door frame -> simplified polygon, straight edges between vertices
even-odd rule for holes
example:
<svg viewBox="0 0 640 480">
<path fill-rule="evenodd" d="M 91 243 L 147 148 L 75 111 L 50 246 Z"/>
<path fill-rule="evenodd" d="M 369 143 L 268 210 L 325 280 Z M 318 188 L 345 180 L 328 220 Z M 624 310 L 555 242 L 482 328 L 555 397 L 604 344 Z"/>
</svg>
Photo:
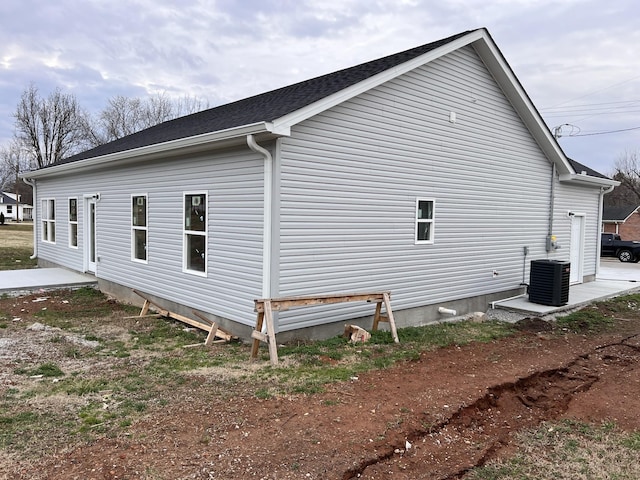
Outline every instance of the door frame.
<svg viewBox="0 0 640 480">
<path fill-rule="evenodd" d="M 585 235 L 586 213 L 577 213 L 571 212 L 570 217 L 571 221 L 570 228 L 570 259 L 571 265 L 570 284 L 579 284 L 583 283 L 584 273 L 585 245 Z"/>
<path fill-rule="evenodd" d="M 97 237 L 96 233 L 97 205 L 99 196 L 95 194 L 85 194 L 83 197 L 84 202 L 83 215 L 84 220 L 83 225 L 83 268 L 84 272 L 97 274 Z"/>
</svg>

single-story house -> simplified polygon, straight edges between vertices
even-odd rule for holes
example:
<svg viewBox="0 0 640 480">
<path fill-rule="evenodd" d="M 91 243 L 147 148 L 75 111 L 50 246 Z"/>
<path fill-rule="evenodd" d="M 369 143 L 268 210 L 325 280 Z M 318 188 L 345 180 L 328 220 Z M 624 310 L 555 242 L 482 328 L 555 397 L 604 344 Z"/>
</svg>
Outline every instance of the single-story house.
<svg viewBox="0 0 640 480">
<path fill-rule="evenodd" d="M 481 28 L 279 89 L 169 121 L 68 158 L 56 164 L 24 175 L 25 181 L 33 185 L 37 208 L 36 251 L 40 265 L 57 265 L 96 275 L 101 289 L 124 298 L 135 288 L 185 311 L 197 308 L 230 332 L 247 338 L 255 324 L 254 299 L 369 291 L 390 291 L 397 326 L 420 325 L 439 318 L 439 306 L 462 313 L 485 310 L 490 302 L 524 292 L 531 259 L 571 260 L 571 283 L 593 281 L 597 271 L 603 195 L 618 183 L 566 157 L 486 29 Z M 278 312 L 274 324 L 280 338 L 329 336 L 343 330 L 345 320 L 371 318 L 371 304 L 345 303 Z"/>
<path fill-rule="evenodd" d="M 602 231 L 606 233 L 615 233 L 620 235 L 623 240 L 640 240 L 640 206 L 636 205 L 629 205 L 627 206 L 603 206 Z"/>
<path fill-rule="evenodd" d="M 32 220 L 33 207 L 30 205 L 21 203 L 21 198 L 20 194 L 16 203 L 16 194 L 7 192 L 0 192 L 0 213 L 4 214 L 5 221 L 13 220 L 16 221 Z"/>
</svg>

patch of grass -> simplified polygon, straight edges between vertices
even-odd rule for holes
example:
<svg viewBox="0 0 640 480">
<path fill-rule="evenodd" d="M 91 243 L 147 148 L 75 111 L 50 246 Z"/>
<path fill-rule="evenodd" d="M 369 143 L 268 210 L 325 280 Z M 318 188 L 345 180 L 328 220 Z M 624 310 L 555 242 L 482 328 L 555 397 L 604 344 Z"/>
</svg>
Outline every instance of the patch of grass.
<svg viewBox="0 0 640 480">
<path fill-rule="evenodd" d="M 635 432 L 626 437 L 621 440 L 621 444 L 625 447 L 633 450 L 640 451 L 640 432 Z"/>
<path fill-rule="evenodd" d="M 612 298 L 602 302 L 597 302 L 594 307 L 617 315 L 637 312 L 640 311 L 640 293 L 633 294 L 627 295 Z"/>
<path fill-rule="evenodd" d="M 640 434 L 627 435 L 611 424 L 594 425 L 570 421 L 556 423 L 543 423 L 539 428 L 518 434 L 518 453 L 510 459 L 491 462 L 483 467 L 472 470 L 465 478 L 471 480 L 483 480 L 532 479 L 547 480 L 578 478 L 602 478 L 628 480 L 640 478 L 640 464 L 635 444 Z"/>
<path fill-rule="evenodd" d="M 615 322 L 613 318 L 604 315 L 600 310 L 587 307 L 587 308 L 574 312 L 562 317 L 557 318 L 556 323 L 556 328 L 576 333 L 594 333 L 603 332 L 609 330 L 614 326 Z"/>
<path fill-rule="evenodd" d="M 56 377 L 60 377 L 64 376 L 64 372 L 54 363 L 47 362 L 37 367 L 30 369 L 18 369 L 14 370 L 14 373 L 19 374 L 31 376 Z"/>
<path fill-rule="evenodd" d="M 418 360 L 422 352 L 453 344 L 461 345 L 474 341 L 484 342 L 511 335 L 514 331 L 511 324 L 500 322 L 487 322 L 479 323 L 466 321 L 434 324 L 420 327 L 409 327 L 398 330 L 399 344 L 394 343 L 390 332 L 386 331 L 373 332 L 369 343 L 353 345 L 347 339 L 340 336 L 321 341 L 309 342 L 297 342 L 279 348 L 279 356 L 285 361 L 287 366 L 283 368 L 265 368 L 257 373 L 256 377 L 276 384 L 277 388 L 271 388 L 269 392 L 311 394 L 323 391 L 326 384 L 348 380 L 364 371 L 388 368 L 399 362 Z"/>
</svg>

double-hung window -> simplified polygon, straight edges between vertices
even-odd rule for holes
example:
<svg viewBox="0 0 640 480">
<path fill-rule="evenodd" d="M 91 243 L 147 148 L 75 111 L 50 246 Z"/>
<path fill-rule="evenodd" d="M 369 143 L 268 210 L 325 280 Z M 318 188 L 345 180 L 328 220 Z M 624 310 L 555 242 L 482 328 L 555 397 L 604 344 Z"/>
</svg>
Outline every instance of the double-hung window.
<svg viewBox="0 0 640 480">
<path fill-rule="evenodd" d="M 74 248 L 78 248 L 78 202 L 77 198 L 68 198 L 68 209 L 69 243 L 69 247 Z"/>
<path fill-rule="evenodd" d="M 207 267 L 207 194 L 203 192 L 197 192 L 195 193 L 184 193 L 184 199 L 183 240 L 183 247 L 184 251 L 183 262 L 183 268 L 187 272 L 206 275 Z"/>
<path fill-rule="evenodd" d="M 131 219 L 131 257 L 133 261 L 137 261 L 147 263 L 148 226 L 147 197 L 146 193 L 137 195 L 132 195 L 131 210 L 132 214 Z"/>
<path fill-rule="evenodd" d="M 55 225 L 55 199 L 43 199 L 41 203 L 42 207 L 41 217 L 42 225 L 42 242 L 55 243 L 55 234 L 56 230 Z"/>
<path fill-rule="evenodd" d="M 417 198 L 416 203 L 415 232 L 415 244 L 426 244 L 433 243 L 434 239 L 434 216 L 435 200 L 426 198 Z"/>
</svg>

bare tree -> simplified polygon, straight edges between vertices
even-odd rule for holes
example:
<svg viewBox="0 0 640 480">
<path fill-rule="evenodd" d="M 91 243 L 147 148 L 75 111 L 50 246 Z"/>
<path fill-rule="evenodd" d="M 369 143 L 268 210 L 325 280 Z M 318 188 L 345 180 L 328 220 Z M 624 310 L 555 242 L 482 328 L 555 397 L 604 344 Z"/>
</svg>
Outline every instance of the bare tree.
<svg viewBox="0 0 640 480">
<path fill-rule="evenodd" d="M 58 88 L 46 98 L 40 97 L 38 90 L 32 83 L 23 93 L 14 114 L 15 121 L 16 137 L 20 145 L 32 156 L 35 167 L 40 168 L 51 164 L 79 151 L 86 146 L 85 127 L 86 117 L 73 94 L 65 94 Z"/>
<path fill-rule="evenodd" d="M 15 139 L 8 146 L 0 148 L 0 191 L 12 191 L 15 195 L 15 219 L 19 221 L 19 208 L 21 197 L 27 188 L 31 188 L 19 180 L 19 174 L 29 169 L 29 160 L 24 149 Z"/>
<path fill-rule="evenodd" d="M 131 134 L 172 119 L 208 108 L 208 103 L 196 97 L 185 96 L 175 100 L 162 92 L 145 99 L 117 96 L 110 99 L 107 106 L 99 115 L 92 128 L 92 132 L 87 135 L 93 145 L 99 145 Z"/>
<path fill-rule="evenodd" d="M 605 196 L 605 203 L 609 206 L 613 206 L 640 205 L 640 150 L 627 150 L 618 157 L 615 162 L 612 178 L 621 182 L 620 186 L 616 187 L 613 192 Z"/>
</svg>

